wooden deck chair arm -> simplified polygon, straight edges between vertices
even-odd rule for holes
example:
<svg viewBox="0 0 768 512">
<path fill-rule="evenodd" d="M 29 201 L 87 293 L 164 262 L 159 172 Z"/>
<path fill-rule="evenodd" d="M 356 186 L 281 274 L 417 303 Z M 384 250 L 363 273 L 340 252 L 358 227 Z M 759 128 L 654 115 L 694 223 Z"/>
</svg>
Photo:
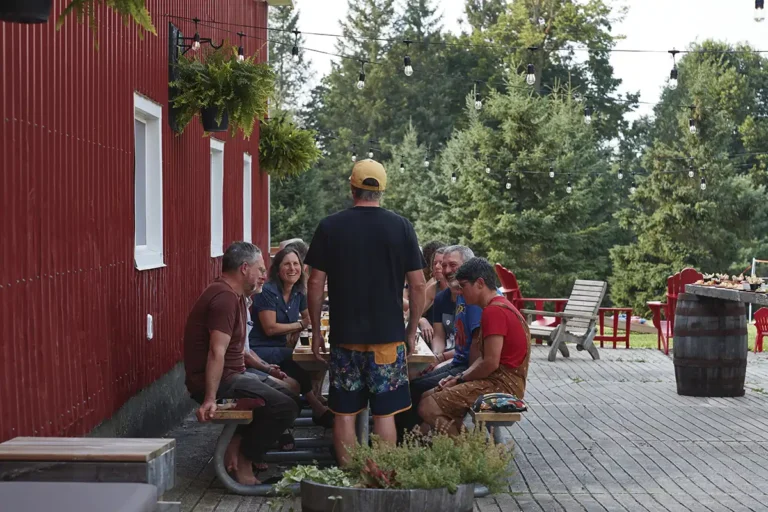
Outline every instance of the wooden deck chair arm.
<svg viewBox="0 0 768 512">
<path fill-rule="evenodd" d="M 571 312 L 552 312 L 523 309 L 524 310 L 519 311 L 523 314 L 531 316 L 536 315 L 543 315 L 565 319 L 572 318 L 584 319 L 591 320 L 595 320 L 598 318 L 597 315 L 587 313 Z"/>
</svg>

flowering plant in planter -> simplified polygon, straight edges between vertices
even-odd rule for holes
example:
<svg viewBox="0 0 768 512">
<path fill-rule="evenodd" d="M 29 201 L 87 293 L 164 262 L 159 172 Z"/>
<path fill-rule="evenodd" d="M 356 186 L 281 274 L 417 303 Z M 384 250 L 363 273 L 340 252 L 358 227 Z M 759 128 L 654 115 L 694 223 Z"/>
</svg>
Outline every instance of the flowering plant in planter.
<svg viewBox="0 0 768 512">
<path fill-rule="evenodd" d="M 267 101 L 273 92 L 275 75 L 268 65 L 254 62 L 254 55 L 241 61 L 237 59 L 237 50 L 233 48 L 231 52 L 227 50 L 212 51 L 190 57 L 181 56 L 176 66 L 176 78 L 169 84 L 176 93 L 170 101 L 176 116 L 177 129 L 180 133 L 196 115 L 207 109 L 213 110 L 213 116 L 219 131 L 226 131 L 227 127 L 223 119 L 228 119 L 229 131 L 234 136 L 240 129 L 246 138 L 250 138 L 256 121 L 267 115 Z"/>
</svg>

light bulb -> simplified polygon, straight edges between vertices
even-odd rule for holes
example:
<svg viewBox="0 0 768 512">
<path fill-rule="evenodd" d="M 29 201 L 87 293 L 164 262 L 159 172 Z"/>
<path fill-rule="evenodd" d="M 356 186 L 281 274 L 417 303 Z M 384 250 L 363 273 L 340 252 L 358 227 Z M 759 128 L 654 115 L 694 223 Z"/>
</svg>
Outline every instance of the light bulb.
<svg viewBox="0 0 768 512">
<path fill-rule="evenodd" d="M 404 173 L 405 169 L 404 164 L 401 163 L 400 167 L 399 168 L 400 172 L 403 173 Z"/>
<path fill-rule="evenodd" d="M 370 151 L 367 154 L 368 158 L 371 159 L 373 158 L 374 154 L 372 150 L 368 150 Z"/>
<path fill-rule="evenodd" d="M 357 158 L 357 157 L 356 153 L 353 153 L 351 157 L 352 162 L 356 162 Z"/>
<path fill-rule="evenodd" d="M 198 35 L 196 35 L 195 38 L 196 38 L 192 45 L 192 50 L 195 51 L 199 51 L 199 50 L 201 46 Z"/>
<path fill-rule="evenodd" d="M 362 73 L 362 71 L 359 75 L 359 79 L 357 83 L 357 87 L 360 91 L 361 90 L 364 88 L 365 84 L 365 73 Z"/>
<path fill-rule="evenodd" d="M 404 61 L 404 74 L 409 77 L 413 75 L 413 69 L 411 65 L 411 61 L 409 56 L 405 56 Z"/>
<path fill-rule="evenodd" d="M 706 181 L 704 177 L 702 177 L 701 180 L 700 185 L 700 189 L 703 191 L 705 191 L 707 187 Z"/>
<path fill-rule="evenodd" d="M 622 170 L 619 170 L 617 174 L 617 178 L 620 180 L 622 180 L 624 175 Z"/>
<path fill-rule="evenodd" d="M 690 178 L 694 178 L 695 174 L 694 170 L 692 169 L 691 168 L 688 172 L 688 177 Z"/>
<path fill-rule="evenodd" d="M 451 177 L 451 181 L 452 183 L 456 183 L 457 179 L 456 174 L 454 173 L 452 173 Z"/>
<path fill-rule="evenodd" d="M 298 62 L 299 60 L 299 51 L 298 47 L 294 45 L 292 49 L 292 57 L 295 62 Z"/>
<path fill-rule="evenodd" d="M 490 167 L 486 167 L 485 170 L 486 174 L 490 174 L 491 173 L 491 169 Z"/>
<path fill-rule="evenodd" d="M 244 55 L 238 55 L 238 60 L 239 62 L 243 62 L 245 59 Z"/>
<path fill-rule="evenodd" d="M 629 189 L 631 194 L 633 194 L 635 193 L 637 188 L 636 187 L 635 183 L 633 182 Z"/>
<path fill-rule="evenodd" d="M 676 90 L 678 86 L 678 71 L 676 67 L 672 67 L 674 68 L 670 71 L 670 77 L 668 85 L 671 90 Z"/>
<path fill-rule="evenodd" d="M 592 120 L 592 109 L 588 106 L 587 105 L 584 109 L 584 122 L 587 124 L 591 124 Z"/>
<path fill-rule="evenodd" d="M 511 183 L 507 182 L 505 185 L 506 190 L 510 190 L 512 186 Z"/>
<path fill-rule="evenodd" d="M 755 0 L 755 5 L 754 20 L 757 22 L 762 22 L 765 18 L 764 4 L 764 0 Z"/>
<path fill-rule="evenodd" d="M 483 105 L 481 100 L 479 98 L 479 94 L 476 98 L 474 105 L 474 108 L 477 110 L 481 110 Z"/>
<path fill-rule="evenodd" d="M 693 118 L 689 119 L 689 129 L 690 133 L 695 135 L 697 133 L 697 129 L 695 121 Z"/>
<path fill-rule="evenodd" d="M 243 62 L 245 59 L 244 53 L 244 49 L 241 45 L 238 49 L 238 61 Z"/>
<path fill-rule="evenodd" d="M 532 64 L 528 64 L 527 66 L 526 83 L 531 86 L 532 86 L 536 83 L 536 79 L 534 65 Z"/>
<path fill-rule="evenodd" d="M 570 180 L 566 188 L 566 192 L 567 194 L 571 194 L 572 192 L 572 186 Z"/>
<path fill-rule="evenodd" d="M 425 168 L 428 168 L 430 164 L 429 160 L 427 159 L 425 159 L 423 164 Z"/>
<path fill-rule="evenodd" d="M 549 176 L 550 178 L 554 178 L 555 176 L 554 168 L 552 167 L 550 167 L 549 172 Z"/>
</svg>

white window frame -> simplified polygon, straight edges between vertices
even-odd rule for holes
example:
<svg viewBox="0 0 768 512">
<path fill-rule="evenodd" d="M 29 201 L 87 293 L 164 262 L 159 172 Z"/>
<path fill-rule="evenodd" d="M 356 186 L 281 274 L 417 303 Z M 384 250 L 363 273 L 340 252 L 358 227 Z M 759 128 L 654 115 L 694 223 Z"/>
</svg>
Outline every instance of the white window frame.
<svg viewBox="0 0 768 512">
<path fill-rule="evenodd" d="M 224 183 L 224 142 L 213 138 L 210 139 L 210 170 L 211 224 L 211 237 L 210 254 L 213 259 L 224 255 L 223 247 L 224 205 L 223 199 Z"/>
<path fill-rule="evenodd" d="M 134 230 L 134 255 L 135 267 L 140 271 L 165 267 L 163 256 L 163 192 L 162 169 L 162 106 L 134 91 L 134 121 L 141 121 L 146 127 L 144 165 L 146 170 L 145 189 L 145 210 L 141 212 L 135 211 L 134 215 L 144 215 L 146 227 L 146 245 L 136 245 Z M 134 180 L 134 195 L 136 193 Z M 141 154 L 134 157 L 139 158 Z"/>
<path fill-rule="evenodd" d="M 243 155 L 243 241 L 252 242 L 253 238 L 252 233 L 253 195 L 252 164 L 252 156 L 245 152 Z"/>
</svg>

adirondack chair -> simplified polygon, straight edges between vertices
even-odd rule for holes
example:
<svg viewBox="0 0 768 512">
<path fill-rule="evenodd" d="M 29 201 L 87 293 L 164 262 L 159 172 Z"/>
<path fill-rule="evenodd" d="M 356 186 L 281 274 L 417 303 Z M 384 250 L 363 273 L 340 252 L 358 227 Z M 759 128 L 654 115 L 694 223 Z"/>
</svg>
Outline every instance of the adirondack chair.
<svg viewBox="0 0 768 512">
<path fill-rule="evenodd" d="M 599 359 L 599 353 L 593 342 L 596 332 L 596 324 L 599 309 L 607 289 L 607 283 L 603 281 L 576 280 L 570 296 L 564 310 L 555 313 L 532 310 L 520 310 L 523 314 L 527 315 L 530 327 L 531 336 L 551 341 L 551 348 L 547 359 L 554 362 L 558 349 L 564 357 L 570 357 L 566 342 L 575 342 L 578 350 L 587 350 L 593 359 Z M 533 315 L 545 314 L 562 319 L 558 326 L 539 326 L 532 323 Z"/>
<path fill-rule="evenodd" d="M 515 274 L 497 262 L 495 269 L 501 283 L 501 291 L 510 302 L 519 310 L 524 309 L 528 303 L 534 302 L 534 309 L 538 311 L 544 311 L 544 304 L 548 302 L 554 303 L 554 308 L 555 312 L 562 312 L 568 299 L 527 298 L 523 297 L 521 292 Z M 537 316 L 530 324 L 543 327 L 554 327 L 560 324 L 560 318 L 542 314 Z M 538 345 L 542 343 L 542 339 L 534 337 Z"/>
<path fill-rule="evenodd" d="M 754 317 L 757 330 L 757 334 L 754 349 L 755 353 L 763 351 L 763 339 L 766 334 L 768 334 L 768 308 L 762 307 L 755 312 Z"/>
<path fill-rule="evenodd" d="M 668 356 L 669 350 L 669 342 L 673 336 L 676 304 L 680 293 L 684 293 L 686 284 L 693 284 L 697 281 L 703 279 L 703 274 L 692 268 L 687 268 L 667 278 L 667 287 L 666 302 L 652 301 L 647 303 L 653 314 L 653 323 L 657 330 L 657 346 L 659 350 L 663 350 L 664 354 Z"/>
</svg>

